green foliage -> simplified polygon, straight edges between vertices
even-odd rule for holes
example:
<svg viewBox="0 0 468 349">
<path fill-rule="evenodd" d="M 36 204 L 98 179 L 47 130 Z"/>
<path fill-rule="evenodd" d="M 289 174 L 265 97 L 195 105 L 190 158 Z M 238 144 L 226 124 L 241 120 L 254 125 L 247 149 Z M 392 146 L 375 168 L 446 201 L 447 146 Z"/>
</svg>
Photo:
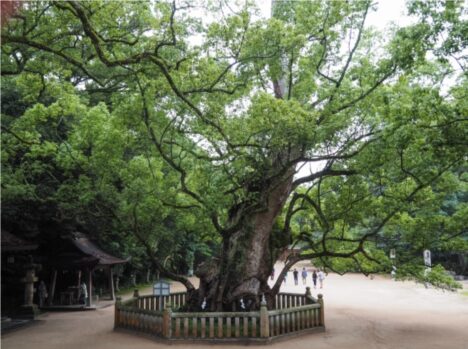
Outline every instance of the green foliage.
<svg viewBox="0 0 468 349">
<path fill-rule="evenodd" d="M 443 266 L 439 265 L 435 266 L 429 270 L 422 266 L 417 265 L 413 265 L 410 267 L 406 265 L 396 272 L 396 277 L 398 280 L 415 279 L 421 282 L 430 284 L 436 287 L 441 288 L 445 288 L 453 291 L 454 290 L 463 288 L 463 286 L 458 282 L 454 280 L 452 276 L 447 273 Z"/>
<path fill-rule="evenodd" d="M 265 228 L 256 226 L 256 220 L 272 231 L 268 234 L 271 256 L 279 254 L 288 244 L 298 242 L 304 249 L 301 258 L 310 258 L 336 271 L 389 272 L 388 249 L 396 248 L 399 270 L 413 269 L 413 277 L 424 279 L 415 260 L 426 247 L 438 251 L 467 251 L 466 145 L 468 140 L 466 82 L 462 57 L 467 40 L 462 1 L 410 1 L 409 12 L 417 17 L 413 25 L 390 30 L 385 36 L 366 26 L 366 16 L 374 9 L 370 1 L 277 1 L 271 19 L 260 19 L 250 4 L 228 13 L 222 4 L 205 6 L 207 20 L 201 19 L 193 4 L 164 1 L 111 2 L 26 2 L 21 13 L 2 29 L 2 217 L 5 227 L 27 232 L 46 231 L 44 227 L 54 223 L 62 230 L 80 229 L 93 234 L 120 256 L 132 256 L 133 267 L 147 268 L 152 257 L 170 270 L 184 272 L 192 262 L 217 253 L 233 232 L 248 224 L 249 235 Z M 436 267 L 426 280 L 436 285 L 451 284 Z M 315 168 L 311 177 L 299 170 L 303 165 Z M 275 195 L 276 188 L 286 188 L 284 195 Z"/>
<path fill-rule="evenodd" d="M 452 276 L 448 275 L 445 269 L 441 265 L 437 265 L 431 269 L 424 278 L 425 281 L 437 287 L 447 287 L 451 290 L 464 288 L 459 282 L 454 280 Z"/>
</svg>

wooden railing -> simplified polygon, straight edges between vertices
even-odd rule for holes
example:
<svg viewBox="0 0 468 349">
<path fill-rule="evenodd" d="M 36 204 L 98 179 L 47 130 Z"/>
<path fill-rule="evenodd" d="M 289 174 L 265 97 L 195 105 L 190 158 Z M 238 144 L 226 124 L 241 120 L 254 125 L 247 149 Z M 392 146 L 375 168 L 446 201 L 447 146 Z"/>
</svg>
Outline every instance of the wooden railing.
<svg viewBox="0 0 468 349">
<path fill-rule="evenodd" d="M 260 337 L 259 319 L 260 317 L 260 312 L 203 312 L 199 313 L 171 313 L 172 325 L 172 331 L 171 338 L 237 338 L 241 337 L 254 338 Z"/>
<path fill-rule="evenodd" d="M 268 311 L 269 321 L 270 337 L 274 337 L 317 327 L 323 326 L 320 319 L 321 315 L 321 308 L 320 304 L 311 304 L 294 308 Z"/>
<path fill-rule="evenodd" d="M 123 309 L 119 310 L 118 323 L 118 327 L 145 332 L 157 335 L 163 335 L 163 313 L 159 314 L 153 313 L 149 314 L 142 310 L 132 310 Z"/>
<path fill-rule="evenodd" d="M 168 296 L 145 296 L 132 299 L 123 303 L 117 301 L 115 307 L 115 328 L 122 328 L 142 332 L 172 340 L 190 339 L 199 340 L 249 340 L 264 341 L 298 332 L 314 330 L 324 330 L 324 308 L 322 295 L 316 300 L 307 295 L 287 294 L 280 294 L 276 297 L 274 310 L 268 310 L 266 303 L 262 303 L 260 311 L 244 312 L 181 312 L 173 311 L 184 305 L 186 300 L 186 293 L 175 293 Z"/>
<path fill-rule="evenodd" d="M 150 310 L 163 310 L 167 304 L 171 304 L 172 309 L 177 309 L 186 304 L 186 292 L 179 292 L 177 293 L 173 293 L 168 296 L 157 296 L 151 295 L 145 296 L 141 296 L 136 299 L 138 299 L 136 307 L 139 309 Z"/>
<path fill-rule="evenodd" d="M 309 301 L 306 295 L 301 294 L 287 293 L 281 293 L 277 295 L 276 294 L 275 300 L 274 309 L 281 309 L 301 306 L 304 305 L 309 304 Z"/>
</svg>

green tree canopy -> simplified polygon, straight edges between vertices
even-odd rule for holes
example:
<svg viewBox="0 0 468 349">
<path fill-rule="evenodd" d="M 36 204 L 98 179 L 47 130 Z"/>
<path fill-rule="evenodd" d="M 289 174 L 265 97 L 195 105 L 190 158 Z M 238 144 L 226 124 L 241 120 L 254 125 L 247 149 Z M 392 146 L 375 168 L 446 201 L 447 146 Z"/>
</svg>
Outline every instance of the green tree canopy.
<svg viewBox="0 0 468 349">
<path fill-rule="evenodd" d="M 41 208 L 51 204 L 50 219 L 70 219 L 87 224 L 91 231 L 96 214 L 111 236 L 118 233 L 121 249 L 138 245 L 162 273 L 185 283 L 195 306 L 206 296 L 212 310 L 230 306 L 242 297 L 257 305 L 261 292 L 271 296 L 279 291 L 282 275 L 299 260 L 312 259 L 338 270 L 349 270 L 350 263 L 365 273 L 390 269 L 387 248 L 398 248 L 403 277 L 423 262 L 415 259 L 426 247 L 451 248 L 451 240 L 466 249 L 466 202 L 459 202 L 448 215 L 442 207 L 452 193 L 466 190 L 467 99 L 463 57 L 466 41 L 466 22 L 462 20 L 463 3 L 455 1 L 410 2 L 409 9 L 416 23 L 383 34 L 366 25 L 367 16 L 375 9 L 370 1 L 274 1 L 272 18 L 261 19 L 250 4 L 240 8 L 182 1 L 166 2 L 68 1 L 23 3 L 22 11 L 2 29 L 3 118 L 3 187 L 5 206 L 14 211 L 19 202 L 32 201 Z M 206 252 L 207 245 L 218 246 L 214 258 L 197 268 L 201 283 L 198 290 L 172 267 L 160 262 L 186 248 L 186 242 Z M 266 282 L 278 254 L 299 242 L 303 253 L 289 258 L 278 282 L 271 288 Z"/>
</svg>

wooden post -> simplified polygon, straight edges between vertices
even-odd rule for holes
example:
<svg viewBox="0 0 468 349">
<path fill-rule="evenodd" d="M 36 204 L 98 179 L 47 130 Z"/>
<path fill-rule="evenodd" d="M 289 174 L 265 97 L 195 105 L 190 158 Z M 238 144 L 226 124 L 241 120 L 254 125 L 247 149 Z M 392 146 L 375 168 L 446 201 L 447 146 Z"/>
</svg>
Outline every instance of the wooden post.
<svg viewBox="0 0 468 349">
<path fill-rule="evenodd" d="M 260 312 L 260 337 L 263 338 L 267 338 L 270 336 L 269 329 L 269 318 L 268 313 L 267 304 L 265 299 L 263 299 L 261 303 Z"/>
<path fill-rule="evenodd" d="M 318 302 L 320 305 L 320 323 L 318 323 L 322 326 L 325 326 L 324 317 L 324 305 L 323 296 L 322 294 L 318 294 Z"/>
<path fill-rule="evenodd" d="M 113 273 L 112 266 L 109 266 L 109 282 L 110 294 L 110 298 L 111 300 L 115 300 L 115 293 L 114 286 Z"/>
<path fill-rule="evenodd" d="M 88 290 L 88 295 L 87 306 L 90 307 L 92 306 L 92 269 L 88 269 L 88 286 L 87 284 Z"/>
<path fill-rule="evenodd" d="M 120 313 L 121 297 L 117 297 L 117 299 L 115 303 L 114 325 L 114 329 L 115 328 L 119 327 L 120 323 Z"/>
<path fill-rule="evenodd" d="M 168 339 L 171 338 L 172 334 L 172 320 L 171 318 L 172 314 L 171 303 L 167 302 L 165 308 L 163 312 L 163 320 L 162 327 L 163 337 Z"/>
<path fill-rule="evenodd" d="M 308 304 L 312 304 L 313 302 L 313 296 L 312 298 L 310 287 L 306 287 L 305 300 L 307 305 Z"/>
<path fill-rule="evenodd" d="M 49 290 L 48 304 L 50 307 L 53 303 L 53 299 L 54 299 L 56 283 L 57 275 L 57 270 L 54 270 L 52 275 L 51 284 Z"/>
</svg>

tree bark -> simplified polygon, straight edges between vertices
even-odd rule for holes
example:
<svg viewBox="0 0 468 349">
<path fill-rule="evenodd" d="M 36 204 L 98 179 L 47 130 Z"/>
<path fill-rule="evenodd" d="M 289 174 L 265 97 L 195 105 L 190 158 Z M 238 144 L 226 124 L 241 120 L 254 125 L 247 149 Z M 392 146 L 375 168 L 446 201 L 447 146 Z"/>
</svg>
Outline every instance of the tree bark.
<svg viewBox="0 0 468 349">
<path fill-rule="evenodd" d="M 242 205 L 231 209 L 230 224 L 239 227 L 223 237 L 222 249 L 219 258 L 205 263 L 198 268 L 196 274 L 200 279 L 200 286 L 195 298 L 189 307 L 196 308 L 205 300 L 210 311 L 254 309 L 259 308 L 262 294 L 266 295 L 267 301 L 274 296 L 267 282 L 272 270 L 276 257 L 270 247 L 270 240 L 273 226 L 291 191 L 294 172 L 294 166 L 289 166 L 278 179 L 260 183 L 259 198 L 262 208 L 255 210 Z"/>
</svg>

